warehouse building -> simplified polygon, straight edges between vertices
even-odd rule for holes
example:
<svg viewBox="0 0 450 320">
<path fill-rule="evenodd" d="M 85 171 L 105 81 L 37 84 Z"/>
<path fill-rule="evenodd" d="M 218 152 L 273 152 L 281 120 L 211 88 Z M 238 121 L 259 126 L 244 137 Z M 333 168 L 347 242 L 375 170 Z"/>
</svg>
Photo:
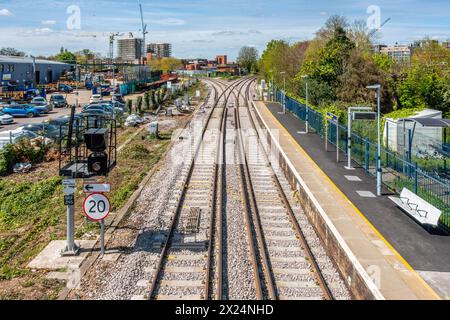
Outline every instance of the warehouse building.
<svg viewBox="0 0 450 320">
<path fill-rule="evenodd" d="M 46 84 L 58 81 L 65 72 L 69 71 L 74 68 L 69 64 L 53 61 L 39 59 L 35 59 L 28 57 L 0 56 L 0 81 L 2 86 L 14 85 L 23 86 L 29 86 L 35 83 L 38 84 Z"/>
</svg>

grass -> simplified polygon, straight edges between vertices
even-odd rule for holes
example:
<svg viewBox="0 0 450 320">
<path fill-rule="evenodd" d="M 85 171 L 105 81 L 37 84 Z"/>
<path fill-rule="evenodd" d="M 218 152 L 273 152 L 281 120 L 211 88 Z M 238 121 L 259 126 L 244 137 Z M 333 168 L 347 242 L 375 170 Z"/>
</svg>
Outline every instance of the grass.
<svg viewBox="0 0 450 320">
<path fill-rule="evenodd" d="M 13 181 L 6 178 L 0 179 L 0 288 L 7 281 L 20 278 L 22 290 L 33 287 L 32 272 L 26 268 L 27 263 L 32 259 L 53 239 L 65 239 L 65 217 L 66 211 L 63 201 L 61 178 L 55 176 L 42 179 L 34 184 L 27 181 L 27 175 L 23 175 Z M 122 207 L 137 188 L 150 169 L 160 160 L 170 143 L 170 133 L 166 133 L 159 140 L 142 139 L 141 135 L 137 135 L 130 142 L 118 155 L 118 165 L 106 179 L 100 178 L 112 184 L 112 191 L 108 196 L 112 203 L 112 210 L 117 211 Z M 76 238 L 82 238 L 87 234 L 96 235 L 99 231 L 99 224 L 88 221 L 81 212 L 82 195 L 80 186 L 76 195 Z M 38 284 L 45 289 L 38 298 L 52 299 L 57 297 L 57 288 L 62 284 L 47 280 Z M 5 296 L 0 293 L 0 298 L 22 298 L 21 294 L 12 293 Z M 127 129 L 121 132 L 129 137 L 136 129 Z"/>
</svg>

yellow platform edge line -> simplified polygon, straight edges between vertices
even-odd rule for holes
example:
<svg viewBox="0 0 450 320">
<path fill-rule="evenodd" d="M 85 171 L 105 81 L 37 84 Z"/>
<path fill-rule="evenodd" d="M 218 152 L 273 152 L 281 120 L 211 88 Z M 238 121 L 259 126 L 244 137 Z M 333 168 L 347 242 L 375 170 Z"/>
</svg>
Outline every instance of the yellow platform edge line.
<svg viewBox="0 0 450 320">
<path fill-rule="evenodd" d="M 375 233 L 388 247 L 395 255 L 422 283 L 430 292 L 431 294 L 436 296 L 437 299 L 442 300 L 441 296 L 420 276 L 417 272 L 384 237 L 376 228 L 356 206 L 336 185 L 331 179 L 320 167 L 301 146 L 295 139 L 291 134 L 280 122 L 272 113 L 267 106 L 265 101 L 263 103 L 267 110 L 270 115 L 275 121 L 289 136 L 291 140 L 302 152 L 308 158 L 309 158 L 326 180 L 328 180 L 330 183 L 336 190 L 354 209 L 358 214 Z"/>
</svg>

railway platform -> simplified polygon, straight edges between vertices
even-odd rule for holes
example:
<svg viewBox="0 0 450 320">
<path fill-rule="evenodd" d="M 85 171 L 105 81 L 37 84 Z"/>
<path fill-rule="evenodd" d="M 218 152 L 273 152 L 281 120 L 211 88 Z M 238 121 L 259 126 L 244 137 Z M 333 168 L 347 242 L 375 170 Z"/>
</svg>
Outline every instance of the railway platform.
<svg viewBox="0 0 450 320">
<path fill-rule="evenodd" d="M 368 283 L 373 298 L 393 300 L 440 299 L 450 299 L 450 237 L 429 233 L 396 207 L 387 194 L 376 198 L 376 183 L 374 178 L 366 174 L 363 169 L 357 167 L 351 171 L 345 169 L 346 156 L 341 154 L 339 163 L 336 163 L 336 151 L 331 146 L 326 153 L 323 139 L 314 133 L 304 134 L 297 133 L 305 130 L 305 123 L 289 113 L 281 114 L 282 108 L 278 103 L 258 101 L 254 103 L 255 112 L 270 134 L 277 132 L 273 136 L 279 148 L 297 179 L 301 180 L 302 188 L 311 199 L 306 202 L 307 207 L 320 207 L 321 222 L 316 222 L 323 234 L 328 249 L 335 252 L 335 259 L 342 265 L 341 273 L 345 275 L 350 286 L 357 287 L 356 278 L 360 279 L 359 283 Z M 314 221 L 318 215 L 310 216 Z M 330 233 L 335 233 L 333 237 L 328 237 Z M 367 297 L 362 293 L 359 298 Z"/>
</svg>

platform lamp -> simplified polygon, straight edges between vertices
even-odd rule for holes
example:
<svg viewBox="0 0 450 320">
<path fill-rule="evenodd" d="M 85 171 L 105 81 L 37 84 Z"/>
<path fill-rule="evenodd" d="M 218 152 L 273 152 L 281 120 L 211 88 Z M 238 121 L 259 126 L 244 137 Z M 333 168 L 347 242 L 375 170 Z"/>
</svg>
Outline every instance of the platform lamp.
<svg viewBox="0 0 450 320">
<path fill-rule="evenodd" d="M 286 114 L 286 79 L 285 77 L 286 73 L 287 72 L 283 71 L 279 73 L 283 75 L 283 81 L 284 85 L 283 90 L 283 111 L 278 113 L 281 114 Z"/>
<path fill-rule="evenodd" d="M 305 79 L 305 90 L 306 108 L 305 107 L 306 115 L 306 122 L 305 120 L 306 125 L 305 132 L 306 134 L 309 133 L 309 114 L 308 110 L 309 98 L 308 82 L 307 80 L 309 76 L 307 75 L 302 75 L 301 78 L 304 79 Z"/>
<path fill-rule="evenodd" d="M 381 154 L 381 137 L 380 128 L 381 98 L 381 85 L 379 84 L 374 84 L 376 85 L 371 85 L 366 87 L 367 89 L 376 90 L 377 106 L 377 159 L 376 163 L 377 169 L 377 196 L 381 196 L 382 190 L 382 177 Z"/>
</svg>

